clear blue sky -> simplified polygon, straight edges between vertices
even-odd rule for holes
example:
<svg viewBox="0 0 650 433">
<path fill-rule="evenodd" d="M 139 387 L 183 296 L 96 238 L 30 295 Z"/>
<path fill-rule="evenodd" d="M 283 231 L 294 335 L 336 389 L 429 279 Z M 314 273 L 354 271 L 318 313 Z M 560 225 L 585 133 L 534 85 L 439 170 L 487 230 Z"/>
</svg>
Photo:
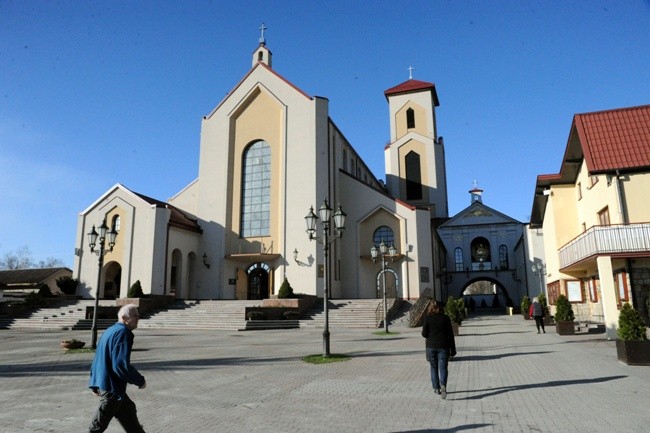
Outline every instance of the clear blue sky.
<svg viewBox="0 0 650 433">
<path fill-rule="evenodd" d="M 413 78 L 435 83 L 440 101 L 436 118 L 446 146 L 450 215 L 470 205 L 469 191 L 475 179 L 484 191 L 484 203 L 520 221 L 528 222 L 537 174 L 558 173 L 574 113 L 650 104 L 650 4 L 649 0 L 573 1 L 153 1 L 56 1 L 0 0 L 0 256 L 27 245 L 35 262 L 53 256 L 72 266 L 78 215 L 116 182 L 143 194 L 166 201 L 198 176 L 200 118 L 211 111 L 249 70 L 262 21 L 268 26 L 266 37 L 276 71 L 310 95 L 328 97 L 332 119 L 378 177 L 384 179 L 383 149 L 389 138 L 388 110 L 383 91 L 408 79 L 407 66 L 414 66 Z"/>
</svg>

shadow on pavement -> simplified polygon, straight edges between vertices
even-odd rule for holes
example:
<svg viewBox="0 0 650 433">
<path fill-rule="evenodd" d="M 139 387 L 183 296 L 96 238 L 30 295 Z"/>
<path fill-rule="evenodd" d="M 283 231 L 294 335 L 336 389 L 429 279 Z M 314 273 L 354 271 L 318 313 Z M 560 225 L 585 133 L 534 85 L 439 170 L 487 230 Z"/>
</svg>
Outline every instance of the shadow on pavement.
<svg viewBox="0 0 650 433">
<path fill-rule="evenodd" d="M 600 383 L 625 378 L 628 376 L 622 375 L 618 375 L 616 376 L 611 376 L 588 379 L 565 380 L 551 381 L 534 384 L 528 384 L 479 390 L 472 390 L 448 392 L 448 394 L 454 394 L 464 392 L 477 392 L 483 394 L 480 394 L 463 398 L 454 398 L 454 400 L 476 400 L 501 394 L 512 391 L 535 388 L 544 388 L 594 383 Z"/>
<path fill-rule="evenodd" d="M 451 428 L 439 429 L 414 430 L 392 432 L 395 433 L 426 433 L 447 432 L 459 432 L 467 430 L 473 430 L 479 428 L 491 426 L 494 424 L 480 423 L 475 424 L 470 424 Z"/>
</svg>

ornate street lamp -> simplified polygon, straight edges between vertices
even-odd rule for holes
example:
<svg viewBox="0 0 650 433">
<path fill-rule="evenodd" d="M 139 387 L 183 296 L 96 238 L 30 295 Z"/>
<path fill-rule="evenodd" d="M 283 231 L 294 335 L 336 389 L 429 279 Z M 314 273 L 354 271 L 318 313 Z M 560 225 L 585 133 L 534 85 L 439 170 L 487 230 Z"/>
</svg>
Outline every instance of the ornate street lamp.
<svg viewBox="0 0 650 433">
<path fill-rule="evenodd" d="M 323 268 L 324 272 L 324 320 L 323 343 L 323 356 L 326 357 L 330 355 L 330 338 L 328 316 L 328 295 L 329 291 L 328 256 L 329 245 L 337 239 L 342 237 L 345 227 L 345 221 L 346 215 L 339 204 L 336 211 L 332 217 L 332 210 L 329 206 L 326 199 L 318 210 L 319 216 L 315 215 L 313 205 L 305 218 L 309 240 L 315 240 L 323 246 L 324 258 L 324 264 Z M 316 224 L 319 218 L 322 226 L 322 233 L 319 237 L 316 233 Z M 331 228 L 331 218 L 334 222 L 334 229 Z M 295 255 L 297 258 L 297 251 Z"/>
<path fill-rule="evenodd" d="M 386 257 L 389 257 L 391 262 L 392 262 L 397 254 L 397 251 L 393 244 L 389 247 L 385 244 L 383 238 L 382 239 L 378 249 L 374 244 L 370 251 L 373 262 L 376 262 L 381 254 L 381 258 L 383 287 L 383 319 L 385 332 L 388 333 L 387 307 L 386 284 L 386 266 L 387 264 Z"/>
<path fill-rule="evenodd" d="M 543 277 L 546 271 L 546 267 L 544 263 L 542 262 L 541 262 L 537 265 L 534 264 L 530 267 L 534 274 L 539 276 L 540 284 L 540 293 L 545 293 L 543 281 Z"/>
<path fill-rule="evenodd" d="M 101 281 L 101 274 L 105 255 L 113 250 L 117 233 L 114 228 L 109 232 L 105 217 L 97 233 L 94 225 L 93 224 L 92 231 L 88 233 L 90 252 L 95 253 L 99 256 L 98 265 L 98 275 L 95 295 L 92 328 L 91 327 L 92 334 L 91 347 L 95 350 L 97 341 L 97 321 L 99 301 L 99 293 Z M 105 241 L 108 234 L 108 251 L 105 247 Z M 96 251 L 97 241 L 99 237 L 99 249 Z"/>
</svg>

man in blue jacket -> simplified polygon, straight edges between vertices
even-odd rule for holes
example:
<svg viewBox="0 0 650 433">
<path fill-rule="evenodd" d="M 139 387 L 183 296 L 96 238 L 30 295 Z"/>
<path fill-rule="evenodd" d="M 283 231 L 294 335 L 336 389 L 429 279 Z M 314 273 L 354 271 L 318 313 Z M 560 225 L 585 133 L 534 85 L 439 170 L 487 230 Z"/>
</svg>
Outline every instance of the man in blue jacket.
<svg viewBox="0 0 650 433">
<path fill-rule="evenodd" d="M 138 386 L 141 390 L 146 387 L 145 379 L 130 362 L 130 358 L 134 337 L 133 330 L 137 328 L 139 317 L 137 306 L 129 303 L 118 311 L 118 322 L 107 329 L 102 335 L 98 343 L 90 374 L 89 387 L 95 396 L 101 397 L 101 402 L 89 429 L 90 433 L 105 431 L 113 417 L 118 420 L 127 433 L 145 433 L 137 417 L 136 404 L 126 395 L 126 388 L 129 383 Z"/>
</svg>

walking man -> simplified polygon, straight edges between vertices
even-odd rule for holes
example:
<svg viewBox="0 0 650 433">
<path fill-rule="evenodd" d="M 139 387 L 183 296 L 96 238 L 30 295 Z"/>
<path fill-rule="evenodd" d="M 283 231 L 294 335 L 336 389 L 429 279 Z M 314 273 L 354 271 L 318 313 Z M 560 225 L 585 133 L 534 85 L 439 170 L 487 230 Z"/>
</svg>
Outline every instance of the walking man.
<svg viewBox="0 0 650 433">
<path fill-rule="evenodd" d="M 104 432 L 114 416 L 127 433 L 145 433 L 137 417 L 136 405 L 126 393 L 127 384 L 133 384 L 144 390 L 146 386 L 145 379 L 130 362 L 130 358 L 134 337 L 133 330 L 137 328 L 139 317 L 137 306 L 133 304 L 128 304 L 119 309 L 118 316 L 118 322 L 107 329 L 102 335 L 98 343 L 90 374 L 89 387 L 94 395 L 101 398 L 99 407 L 89 429 L 89 433 Z"/>
</svg>

